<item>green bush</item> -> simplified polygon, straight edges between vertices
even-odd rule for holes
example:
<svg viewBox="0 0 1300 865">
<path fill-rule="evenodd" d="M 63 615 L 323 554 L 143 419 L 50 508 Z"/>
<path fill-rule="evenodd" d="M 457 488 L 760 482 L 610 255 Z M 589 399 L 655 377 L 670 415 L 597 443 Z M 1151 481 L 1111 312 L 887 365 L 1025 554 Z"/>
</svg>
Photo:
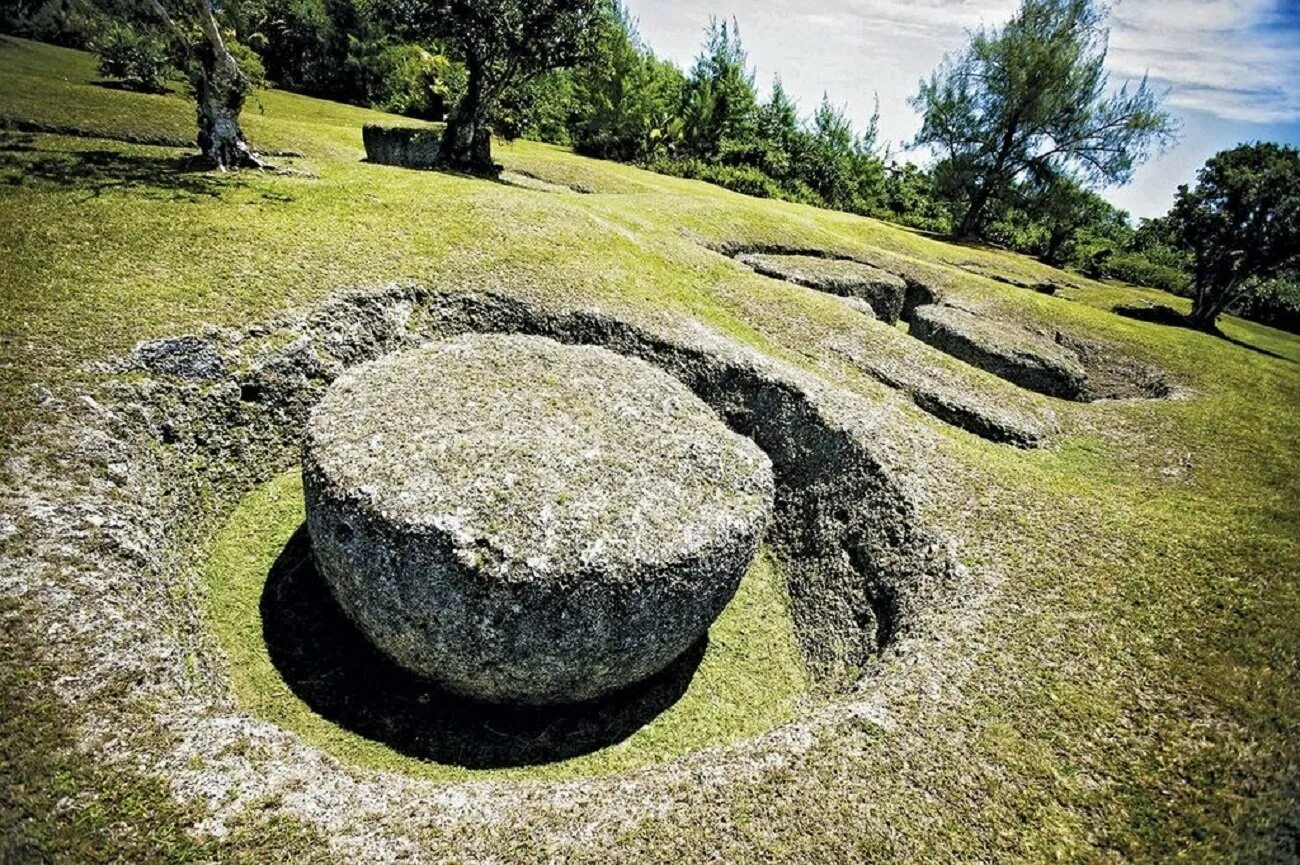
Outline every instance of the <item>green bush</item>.
<svg viewBox="0 0 1300 865">
<path fill-rule="evenodd" d="M 176 70 L 172 63 L 166 41 L 155 35 L 123 24 L 115 23 L 108 26 L 95 40 L 94 49 L 99 58 L 99 74 L 107 78 L 120 81 L 130 88 L 147 92 L 162 92 L 166 90 L 165 82 Z"/>
<path fill-rule="evenodd" d="M 789 197 L 777 182 L 758 169 L 748 166 L 731 166 L 694 159 L 658 159 L 647 167 L 660 173 L 708 182 L 736 192 L 761 198 L 785 199 Z"/>
<path fill-rule="evenodd" d="M 566 146 L 573 144 L 568 124 L 574 107 L 572 76 L 566 71 L 557 71 L 533 80 L 505 94 L 498 104 L 492 116 L 493 132 L 507 141 L 523 138 Z"/>
<path fill-rule="evenodd" d="M 1231 307 L 1231 311 L 1248 319 L 1288 330 L 1292 332 L 1300 332 L 1300 274 L 1291 274 L 1260 282 L 1256 288 Z"/>
<path fill-rule="evenodd" d="M 226 38 L 226 47 L 234 58 L 240 70 L 247 80 L 250 89 L 261 89 L 267 87 L 267 77 L 265 68 L 259 55 L 247 46 L 231 38 Z"/>
<path fill-rule="evenodd" d="M 434 53 L 417 44 L 402 44 L 378 46 L 354 42 L 349 62 L 356 67 L 365 83 L 366 99 L 369 105 L 382 111 L 431 120 L 441 120 L 463 91 L 465 80 L 465 70 L 442 54 Z"/>
<path fill-rule="evenodd" d="M 1137 285 L 1161 289 L 1176 294 L 1186 294 L 1190 281 L 1188 274 L 1181 270 L 1153 262 L 1141 254 L 1127 251 L 1120 251 L 1109 255 L 1101 267 L 1101 276 L 1122 280 Z"/>
</svg>

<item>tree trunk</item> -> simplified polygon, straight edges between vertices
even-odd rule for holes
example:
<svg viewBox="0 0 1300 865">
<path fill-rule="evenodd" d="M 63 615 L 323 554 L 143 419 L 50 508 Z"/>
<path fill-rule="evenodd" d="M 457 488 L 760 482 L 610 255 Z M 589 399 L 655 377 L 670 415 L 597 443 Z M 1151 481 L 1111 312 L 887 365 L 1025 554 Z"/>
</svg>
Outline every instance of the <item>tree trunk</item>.
<svg viewBox="0 0 1300 865">
<path fill-rule="evenodd" d="M 199 67 L 195 83 L 198 129 L 198 145 L 205 159 L 221 170 L 249 167 L 267 167 L 246 140 L 238 121 L 249 87 L 248 82 L 224 43 L 208 0 L 200 0 L 201 11 L 199 17 L 204 39 L 198 50 Z"/>
<path fill-rule="evenodd" d="M 1196 304 L 1188 317 L 1188 322 L 1194 329 L 1210 333 L 1218 333 L 1217 322 L 1218 312 L 1207 305 Z"/>
<path fill-rule="evenodd" d="M 1215 291 L 1210 288 L 1198 288 L 1191 312 L 1188 316 L 1188 323 L 1195 329 L 1217 335 L 1221 334 L 1217 326 L 1217 319 L 1236 295 L 1235 285 L 1220 291 Z"/>
<path fill-rule="evenodd" d="M 1055 267 L 1063 266 L 1062 254 L 1066 244 L 1070 237 L 1070 232 L 1054 227 L 1050 232 L 1046 248 L 1043 255 L 1043 259 L 1046 263 Z"/>
<path fill-rule="evenodd" d="M 496 177 L 500 172 L 500 167 L 493 162 L 491 153 L 490 102 L 485 96 L 481 68 L 471 64 L 465 94 L 450 115 L 441 142 L 441 157 L 448 167 L 474 174 Z"/>
<path fill-rule="evenodd" d="M 958 236 L 966 238 L 979 237 L 983 231 L 987 206 L 992 199 L 995 187 L 1003 183 L 1002 179 L 1014 146 L 1016 133 L 1024 106 L 1020 106 L 1009 120 L 1003 133 L 1001 145 L 993 165 L 984 176 L 958 229 Z"/>
<path fill-rule="evenodd" d="M 980 186 L 972 197 L 970 206 L 958 226 L 957 233 L 958 237 L 969 238 L 978 237 L 983 229 L 984 214 L 991 196 L 990 186 L 986 183 Z"/>
</svg>

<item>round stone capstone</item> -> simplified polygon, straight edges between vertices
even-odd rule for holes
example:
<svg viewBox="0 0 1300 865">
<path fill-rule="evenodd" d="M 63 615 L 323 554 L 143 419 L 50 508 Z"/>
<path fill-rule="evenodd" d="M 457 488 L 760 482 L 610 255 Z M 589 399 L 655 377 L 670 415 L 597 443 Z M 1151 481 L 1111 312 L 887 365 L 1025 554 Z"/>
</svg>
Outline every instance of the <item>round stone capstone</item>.
<svg viewBox="0 0 1300 865">
<path fill-rule="evenodd" d="M 467 697 L 503 703 L 548 704 L 590 700 L 659 672 L 696 642 L 731 599 L 763 536 L 773 503 L 771 461 L 750 440 L 734 433 L 680 382 L 647 363 L 592 346 L 572 346 L 530 336 L 474 335 L 433 343 L 355 368 L 337 379 L 310 417 L 305 434 L 303 470 L 308 526 L 318 567 L 341 607 L 373 643 L 401 665 Z"/>
</svg>

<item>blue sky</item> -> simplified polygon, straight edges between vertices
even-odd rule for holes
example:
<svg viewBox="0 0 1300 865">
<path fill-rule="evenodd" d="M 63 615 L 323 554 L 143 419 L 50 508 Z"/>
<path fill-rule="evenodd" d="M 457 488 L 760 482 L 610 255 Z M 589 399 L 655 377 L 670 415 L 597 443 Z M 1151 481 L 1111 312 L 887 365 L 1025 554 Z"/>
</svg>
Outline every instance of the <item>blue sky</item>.
<svg viewBox="0 0 1300 865">
<path fill-rule="evenodd" d="M 1300 0 L 1120 0 L 1112 4 L 1110 49 L 1107 62 L 1114 86 L 1147 74 L 1155 86 L 1169 89 L 1166 105 L 1183 126 L 1181 141 L 1140 168 L 1132 185 L 1102 193 L 1136 217 L 1160 215 L 1168 208 L 1177 184 L 1191 181 L 1197 168 L 1213 153 L 1242 141 L 1269 140 L 1300 144 Z M 764 91 L 777 74 L 805 113 L 812 112 L 824 91 L 863 126 L 873 110 L 873 93 L 879 95 L 881 139 L 896 146 L 912 137 L 920 121 L 905 101 L 947 52 L 961 49 L 969 28 L 1000 24 L 1012 14 L 1019 0 L 640 0 L 627 0 L 645 38 L 658 54 L 688 68 L 699 49 L 708 16 L 735 17 Z"/>
</svg>

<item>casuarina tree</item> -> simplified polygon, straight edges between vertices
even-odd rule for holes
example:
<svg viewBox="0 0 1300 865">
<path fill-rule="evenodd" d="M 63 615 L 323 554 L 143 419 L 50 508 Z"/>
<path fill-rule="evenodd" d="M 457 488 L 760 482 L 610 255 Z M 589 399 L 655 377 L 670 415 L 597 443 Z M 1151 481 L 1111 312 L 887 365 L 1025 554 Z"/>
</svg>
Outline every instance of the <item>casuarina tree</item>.
<svg viewBox="0 0 1300 865">
<path fill-rule="evenodd" d="M 597 48 L 592 58 L 572 72 L 573 98 L 569 128 L 573 146 L 580 152 L 598 157 L 630 161 L 645 160 L 674 148 L 682 136 L 681 105 L 685 79 L 682 72 L 670 62 L 657 58 L 638 34 L 635 20 L 622 3 L 617 4 L 597 35 Z"/>
<path fill-rule="evenodd" d="M 1179 242 L 1192 255 L 1195 292 L 1190 322 L 1202 330 L 1215 331 L 1218 316 L 1234 304 L 1249 299 L 1251 293 L 1266 290 L 1273 280 L 1300 271 L 1300 149 L 1273 143 L 1244 144 L 1214 155 L 1199 172 L 1195 187 L 1181 186 L 1168 219 Z"/>
<path fill-rule="evenodd" d="M 759 107 L 753 72 L 748 68 L 748 56 L 743 46 L 736 23 L 710 18 L 706 42 L 688 77 L 684 97 L 683 116 L 686 144 L 692 155 L 703 160 L 730 159 L 736 162 L 737 151 L 747 151 L 754 143 Z"/>
<path fill-rule="evenodd" d="M 914 143 L 932 148 L 941 157 L 938 176 L 953 206 L 957 234 L 980 235 L 1000 203 L 1015 196 L 1019 183 L 1060 174 L 1092 186 L 1125 183 L 1153 146 L 1172 139 L 1173 123 L 1160 106 L 1160 96 L 1145 82 L 1111 92 L 1104 66 L 1106 47 L 1105 9 L 1092 0 L 1025 0 L 1005 27 L 974 31 L 964 52 L 948 56 L 911 101 L 924 118 Z"/>
<path fill-rule="evenodd" d="M 610 0 L 379 0 L 383 15 L 397 28 L 416 38 L 437 40 L 466 67 L 465 93 L 449 115 L 441 143 L 441 159 L 450 167 L 476 173 L 496 173 L 491 154 L 491 115 L 506 93 L 525 85 L 549 71 L 574 65 L 590 55 L 607 16 L 614 14 Z"/>
</svg>

